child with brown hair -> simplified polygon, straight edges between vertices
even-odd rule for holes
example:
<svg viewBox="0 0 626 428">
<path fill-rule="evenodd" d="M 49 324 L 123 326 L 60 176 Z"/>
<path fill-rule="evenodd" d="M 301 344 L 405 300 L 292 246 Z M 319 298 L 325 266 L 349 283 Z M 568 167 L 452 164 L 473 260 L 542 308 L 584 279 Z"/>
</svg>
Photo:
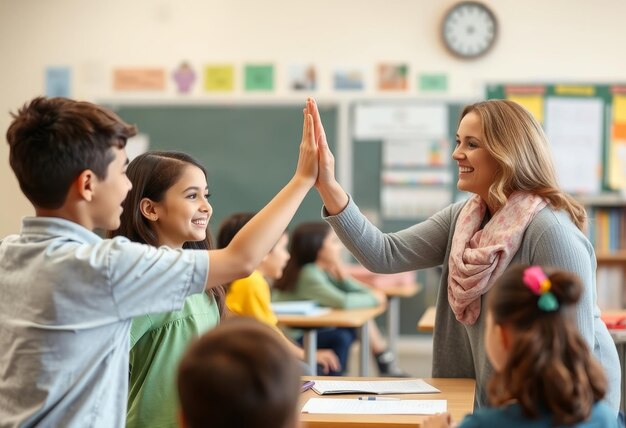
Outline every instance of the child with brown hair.
<svg viewBox="0 0 626 428">
<path fill-rule="evenodd" d="M 386 296 L 381 291 L 370 288 L 349 276 L 341 259 L 341 252 L 343 246 L 330 226 L 324 222 L 308 222 L 297 225 L 291 236 L 290 252 L 291 256 L 282 276 L 275 284 L 272 298 L 277 301 L 312 300 L 322 306 L 340 309 L 349 309 L 375 307 L 386 303 Z M 383 337 L 374 321 L 370 321 L 368 327 L 370 346 L 380 376 L 393 377 L 408 377 L 408 375 L 398 367 L 395 356 L 387 347 Z M 348 350 L 357 333 L 353 328 L 336 328 L 329 331 L 318 332 L 318 346 L 331 347 L 337 352 L 342 367 L 346 367 L 348 360 Z M 343 346 L 329 346 L 328 342 L 346 344 Z M 347 337 L 339 342 L 338 337 Z"/>
<path fill-rule="evenodd" d="M 290 341 L 277 326 L 278 320 L 271 306 L 271 290 L 270 281 L 275 281 L 281 277 L 286 264 L 290 257 L 287 247 L 288 239 L 288 234 L 285 232 L 273 248 L 265 257 L 250 276 L 236 280 L 228 284 L 225 302 L 230 311 L 238 315 L 252 317 L 274 328 L 280 335 L 284 337 L 292 353 L 301 360 L 305 360 L 305 354 L 303 348 Z M 227 247 L 235 236 L 256 214 L 255 212 L 233 213 L 223 221 L 218 231 L 217 244 L 219 248 Z M 320 370 L 319 374 L 330 375 L 340 373 L 341 367 L 337 355 L 330 349 L 317 349 L 316 354 L 316 361 Z M 307 367 L 307 371 L 313 372 L 316 367 Z"/>
<path fill-rule="evenodd" d="M 180 364 L 178 375 L 178 388 L 181 405 L 180 419 L 182 428 L 212 427 L 217 428 L 243 427 L 250 428 L 294 428 L 299 426 L 298 404 L 300 384 L 298 364 L 282 338 L 269 326 L 251 318 L 234 316 L 204 335 L 190 346 Z"/>
<path fill-rule="evenodd" d="M 139 316 L 181 310 L 188 296 L 204 292 L 237 278 L 248 276 L 277 241 L 317 178 L 318 153 L 310 114 L 304 114 L 303 131 L 298 162 L 293 178 L 237 235 L 227 248 L 218 250 L 173 249 L 130 242 L 127 238 L 101 239 L 93 229 L 115 230 L 119 227 L 122 204 L 132 186 L 126 174 L 128 160 L 125 149 L 127 139 L 136 134 L 136 128 L 127 124 L 109 109 L 90 103 L 61 98 L 38 97 L 26 104 L 16 113 L 7 133 L 10 163 L 23 192 L 33 205 L 36 216 L 23 219 L 21 233 L 3 239 L 0 243 L 0 419 L 5 426 L 103 426 L 120 427 L 125 425 L 127 397 L 131 320 Z M 205 205 L 203 219 L 194 216 L 186 227 L 195 227 L 200 238 L 209 207 Z M 195 194 L 204 194 L 206 180 L 201 171 L 190 168 L 201 183 Z"/>
<path fill-rule="evenodd" d="M 545 271 L 540 266 L 514 265 L 499 278 L 488 296 L 485 349 L 495 371 L 488 385 L 489 408 L 481 408 L 461 421 L 460 427 L 482 427 L 505 426 L 510 428 L 564 426 L 589 427 L 617 427 L 618 423 L 613 412 L 603 400 L 607 390 L 607 381 L 603 369 L 593 357 L 587 345 L 577 330 L 572 318 L 572 308 L 577 304 L 583 291 L 580 280 L 573 274 L 561 270 Z M 452 421 L 448 414 L 430 417 L 423 426 L 430 428 L 451 426 Z"/>
</svg>

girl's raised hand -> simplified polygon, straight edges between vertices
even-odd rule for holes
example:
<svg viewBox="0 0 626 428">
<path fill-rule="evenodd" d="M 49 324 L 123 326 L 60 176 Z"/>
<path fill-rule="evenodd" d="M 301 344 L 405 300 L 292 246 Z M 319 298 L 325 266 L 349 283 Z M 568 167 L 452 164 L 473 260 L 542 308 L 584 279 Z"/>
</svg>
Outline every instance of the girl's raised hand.
<svg viewBox="0 0 626 428">
<path fill-rule="evenodd" d="M 319 156 L 318 151 L 318 146 L 315 140 L 313 118 L 306 107 L 303 111 L 304 116 L 302 137 L 298 161 L 296 171 L 294 177 L 302 179 L 306 182 L 310 182 L 310 187 L 312 187 L 316 182 L 318 178 L 318 160 Z"/>
</svg>

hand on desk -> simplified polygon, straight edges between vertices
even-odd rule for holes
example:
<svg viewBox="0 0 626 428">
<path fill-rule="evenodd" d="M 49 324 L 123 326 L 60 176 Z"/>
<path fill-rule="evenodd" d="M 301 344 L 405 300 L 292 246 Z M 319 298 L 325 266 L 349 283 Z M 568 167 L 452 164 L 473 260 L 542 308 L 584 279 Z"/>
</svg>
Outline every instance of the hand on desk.
<svg viewBox="0 0 626 428">
<path fill-rule="evenodd" d="M 452 417 L 449 413 L 440 413 L 442 414 L 437 414 L 430 417 L 425 420 L 423 424 L 423 428 L 447 428 L 452 427 L 457 425 L 453 424 Z"/>
<path fill-rule="evenodd" d="M 334 372 L 341 372 L 341 365 L 337 356 L 332 350 L 328 349 L 319 349 L 316 353 L 316 361 L 322 368 L 324 374 L 328 374 L 330 369 Z"/>
</svg>

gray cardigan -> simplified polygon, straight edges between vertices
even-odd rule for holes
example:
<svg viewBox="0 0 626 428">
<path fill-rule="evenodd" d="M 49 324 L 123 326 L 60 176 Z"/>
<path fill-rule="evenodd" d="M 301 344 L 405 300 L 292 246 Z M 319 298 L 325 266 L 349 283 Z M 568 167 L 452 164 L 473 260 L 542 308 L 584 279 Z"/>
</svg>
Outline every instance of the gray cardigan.
<svg viewBox="0 0 626 428">
<path fill-rule="evenodd" d="M 480 406 L 487 405 L 486 388 L 492 369 L 486 355 L 484 343 L 483 311 L 474 325 L 465 325 L 457 321 L 447 301 L 448 262 L 456 221 L 465 201 L 451 205 L 421 223 L 395 233 L 382 233 L 364 217 L 350 197 L 349 205 L 337 216 L 325 216 L 325 220 L 331 225 L 341 240 L 363 266 L 375 272 L 392 273 L 427 268 L 441 265 L 443 269 L 438 292 L 434 341 L 432 376 L 446 378 L 475 378 L 477 382 L 476 393 L 476 403 Z M 591 244 L 570 219 L 567 213 L 553 210 L 548 206 L 541 210 L 528 226 L 518 251 L 510 262 L 556 267 L 576 273 L 586 287 L 575 311 L 576 322 L 581 334 L 605 370 L 609 385 L 606 401 L 617 414 L 620 400 L 621 370 L 616 348 L 600 315 L 596 302 L 596 287 L 595 283 L 596 265 L 595 253 Z M 484 308 L 486 294 L 481 301 Z"/>
</svg>

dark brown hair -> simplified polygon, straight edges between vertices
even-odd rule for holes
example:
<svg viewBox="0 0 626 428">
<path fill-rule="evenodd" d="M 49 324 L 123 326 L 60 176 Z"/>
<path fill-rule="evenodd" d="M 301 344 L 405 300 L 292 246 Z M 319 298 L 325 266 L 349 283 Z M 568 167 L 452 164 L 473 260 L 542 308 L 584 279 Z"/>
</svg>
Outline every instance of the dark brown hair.
<svg viewBox="0 0 626 428">
<path fill-rule="evenodd" d="M 123 236 L 134 242 L 138 242 L 155 246 L 159 246 L 158 238 L 150 223 L 141 213 L 140 203 L 143 198 L 148 198 L 155 202 L 162 201 L 167 191 L 178 181 L 187 165 L 192 165 L 200 169 L 207 176 L 206 169 L 192 157 L 182 152 L 168 151 L 149 151 L 138 156 L 128 165 L 127 175 L 133 186 L 123 203 L 123 210 L 120 220 L 120 227 L 116 230 L 107 232 L 107 237 Z M 206 238 L 202 241 L 188 241 L 183 244 L 184 249 L 200 249 L 207 250 L 212 248 L 212 241 L 210 232 L 208 228 Z M 210 294 L 215 298 L 219 309 L 220 316 L 224 316 L 224 307 L 225 289 L 221 285 L 211 288 Z"/>
<path fill-rule="evenodd" d="M 556 311 L 546 312 L 537 305 L 539 297 L 526 286 L 523 280 L 524 271 L 529 265 L 513 265 L 498 279 L 488 296 L 488 309 L 491 313 L 495 324 L 510 327 L 514 332 L 514 340 L 505 366 L 502 371 L 494 374 L 488 386 L 488 392 L 491 403 L 496 406 L 502 405 L 513 399 L 518 401 L 526 416 L 533 418 L 538 417 L 541 409 L 546 408 L 552 416 L 554 425 L 568 425 L 584 421 L 590 416 L 594 403 L 604 397 L 607 387 L 607 381 L 601 366 L 592 356 L 590 350 L 578 331 L 572 319 L 572 308 L 578 301 L 583 291 L 580 280 L 573 274 L 558 270 L 546 273 L 551 283 L 551 291 L 560 306 Z"/>
<path fill-rule="evenodd" d="M 217 238 L 217 248 L 226 248 L 230 243 L 234 237 L 256 214 L 255 212 L 243 212 L 239 213 L 235 213 L 223 220 L 219 228 Z"/>
<path fill-rule="evenodd" d="M 292 233 L 289 246 L 290 258 L 284 270 L 282 277 L 275 282 L 274 288 L 284 291 L 290 291 L 294 288 L 301 270 L 304 265 L 315 262 L 325 239 L 331 231 L 330 226 L 324 222 L 307 222 L 297 226 Z"/>
<path fill-rule="evenodd" d="M 92 170 L 99 179 L 105 180 L 108 166 L 114 158 L 113 147 L 121 148 L 125 147 L 127 139 L 135 135 L 137 131 L 136 127 L 127 124 L 109 109 L 87 102 L 81 102 L 63 98 L 50 98 L 38 97 L 26 104 L 15 113 L 11 114 L 13 120 L 8 129 L 6 137 L 10 148 L 10 164 L 16 176 L 22 191 L 35 207 L 54 209 L 62 207 L 71 184 L 82 172 L 88 169 Z"/>
<path fill-rule="evenodd" d="M 258 428 L 283 428 L 296 417 L 300 381 L 297 362 L 286 346 L 284 340 L 269 326 L 247 317 L 234 317 L 227 320 L 195 341 L 189 348 L 181 361 L 178 372 L 178 389 L 184 420 L 190 428 L 208 427 L 225 428 L 235 427 Z"/>
</svg>

